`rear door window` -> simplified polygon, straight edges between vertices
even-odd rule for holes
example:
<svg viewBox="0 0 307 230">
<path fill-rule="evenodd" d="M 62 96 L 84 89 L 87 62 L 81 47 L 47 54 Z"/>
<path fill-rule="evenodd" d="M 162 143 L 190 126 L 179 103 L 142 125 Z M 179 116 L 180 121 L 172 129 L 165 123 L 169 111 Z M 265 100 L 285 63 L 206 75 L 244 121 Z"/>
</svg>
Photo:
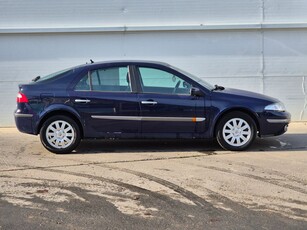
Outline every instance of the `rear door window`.
<svg viewBox="0 0 307 230">
<path fill-rule="evenodd" d="M 129 71 L 128 67 L 113 67 L 111 68 L 102 68 L 91 71 L 90 73 L 85 75 L 77 84 L 75 88 L 75 90 L 88 90 L 106 92 L 131 92 L 131 85 L 130 80 Z"/>
</svg>

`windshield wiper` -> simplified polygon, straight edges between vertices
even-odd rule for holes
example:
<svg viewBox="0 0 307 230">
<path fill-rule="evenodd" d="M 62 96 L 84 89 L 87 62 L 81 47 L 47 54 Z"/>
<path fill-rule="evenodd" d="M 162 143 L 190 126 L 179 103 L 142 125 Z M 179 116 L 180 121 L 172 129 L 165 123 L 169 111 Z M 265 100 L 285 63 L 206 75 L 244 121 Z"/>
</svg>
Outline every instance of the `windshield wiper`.
<svg viewBox="0 0 307 230">
<path fill-rule="evenodd" d="M 218 90 L 222 90 L 226 89 L 222 86 L 216 85 L 213 86 L 215 87 L 212 91 Z"/>
</svg>

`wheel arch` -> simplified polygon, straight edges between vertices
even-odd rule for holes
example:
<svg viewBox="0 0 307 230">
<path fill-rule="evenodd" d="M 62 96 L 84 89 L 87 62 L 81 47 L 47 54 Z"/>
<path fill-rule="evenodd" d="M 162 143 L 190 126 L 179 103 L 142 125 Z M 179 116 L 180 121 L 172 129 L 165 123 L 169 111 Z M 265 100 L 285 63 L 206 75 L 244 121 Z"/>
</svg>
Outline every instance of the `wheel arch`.
<svg viewBox="0 0 307 230">
<path fill-rule="evenodd" d="M 71 110 L 71 109 L 60 108 L 58 109 L 54 109 L 50 110 L 41 116 L 41 117 L 38 123 L 37 123 L 35 132 L 37 135 L 40 131 L 43 125 L 46 120 L 53 116 L 60 115 L 66 116 L 69 117 L 75 121 L 79 127 L 81 136 L 82 139 L 84 136 L 84 132 L 80 117 L 78 115 L 76 112 Z"/>
<path fill-rule="evenodd" d="M 222 111 L 218 116 L 214 122 L 214 125 L 213 134 L 215 138 L 217 134 L 217 128 L 220 121 L 224 116 L 230 113 L 235 112 L 242 112 L 250 116 L 254 121 L 256 125 L 257 132 L 260 132 L 260 126 L 258 118 L 258 115 L 250 110 L 246 108 L 239 107 L 235 108 L 231 108 L 227 110 Z"/>
</svg>

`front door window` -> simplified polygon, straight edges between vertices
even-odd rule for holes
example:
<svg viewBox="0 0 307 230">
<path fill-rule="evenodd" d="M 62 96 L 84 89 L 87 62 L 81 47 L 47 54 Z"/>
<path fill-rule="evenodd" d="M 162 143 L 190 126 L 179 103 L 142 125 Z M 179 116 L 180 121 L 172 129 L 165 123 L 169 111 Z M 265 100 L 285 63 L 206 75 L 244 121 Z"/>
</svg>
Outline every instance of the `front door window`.
<svg viewBox="0 0 307 230">
<path fill-rule="evenodd" d="M 141 80 L 142 93 L 149 93 L 170 94 L 190 94 L 191 85 L 179 77 L 171 73 L 162 70 L 151 68 L 144 67 L 140 67 L 139 69 Z"/>
</svg>

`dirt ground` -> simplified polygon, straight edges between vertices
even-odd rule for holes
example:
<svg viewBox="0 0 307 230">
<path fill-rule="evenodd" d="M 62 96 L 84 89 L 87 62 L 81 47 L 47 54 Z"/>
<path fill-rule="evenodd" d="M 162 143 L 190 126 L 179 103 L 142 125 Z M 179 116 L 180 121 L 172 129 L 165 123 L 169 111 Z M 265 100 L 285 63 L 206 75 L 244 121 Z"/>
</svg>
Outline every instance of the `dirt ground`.
<svg viewBox="0 0 307 230">
<path fill-rule="evenodd" d="M 307 229 L 307 123 L 293 123 L 285 135 L 257 140 L 250 150 L 243 152 L 230 152 L 222 150 L 214 141 L 171 141 L 163 140 L 147 141 L 133 140 L 129 141 L 117 140 L 84 140 L 78 149 L 71 154 L 61 155 L 52 154 L 43 148 L 38 137 L 20 133 L 14 128 L 0 128 L 0 229 L 151 229 Z"/>
</svg>

